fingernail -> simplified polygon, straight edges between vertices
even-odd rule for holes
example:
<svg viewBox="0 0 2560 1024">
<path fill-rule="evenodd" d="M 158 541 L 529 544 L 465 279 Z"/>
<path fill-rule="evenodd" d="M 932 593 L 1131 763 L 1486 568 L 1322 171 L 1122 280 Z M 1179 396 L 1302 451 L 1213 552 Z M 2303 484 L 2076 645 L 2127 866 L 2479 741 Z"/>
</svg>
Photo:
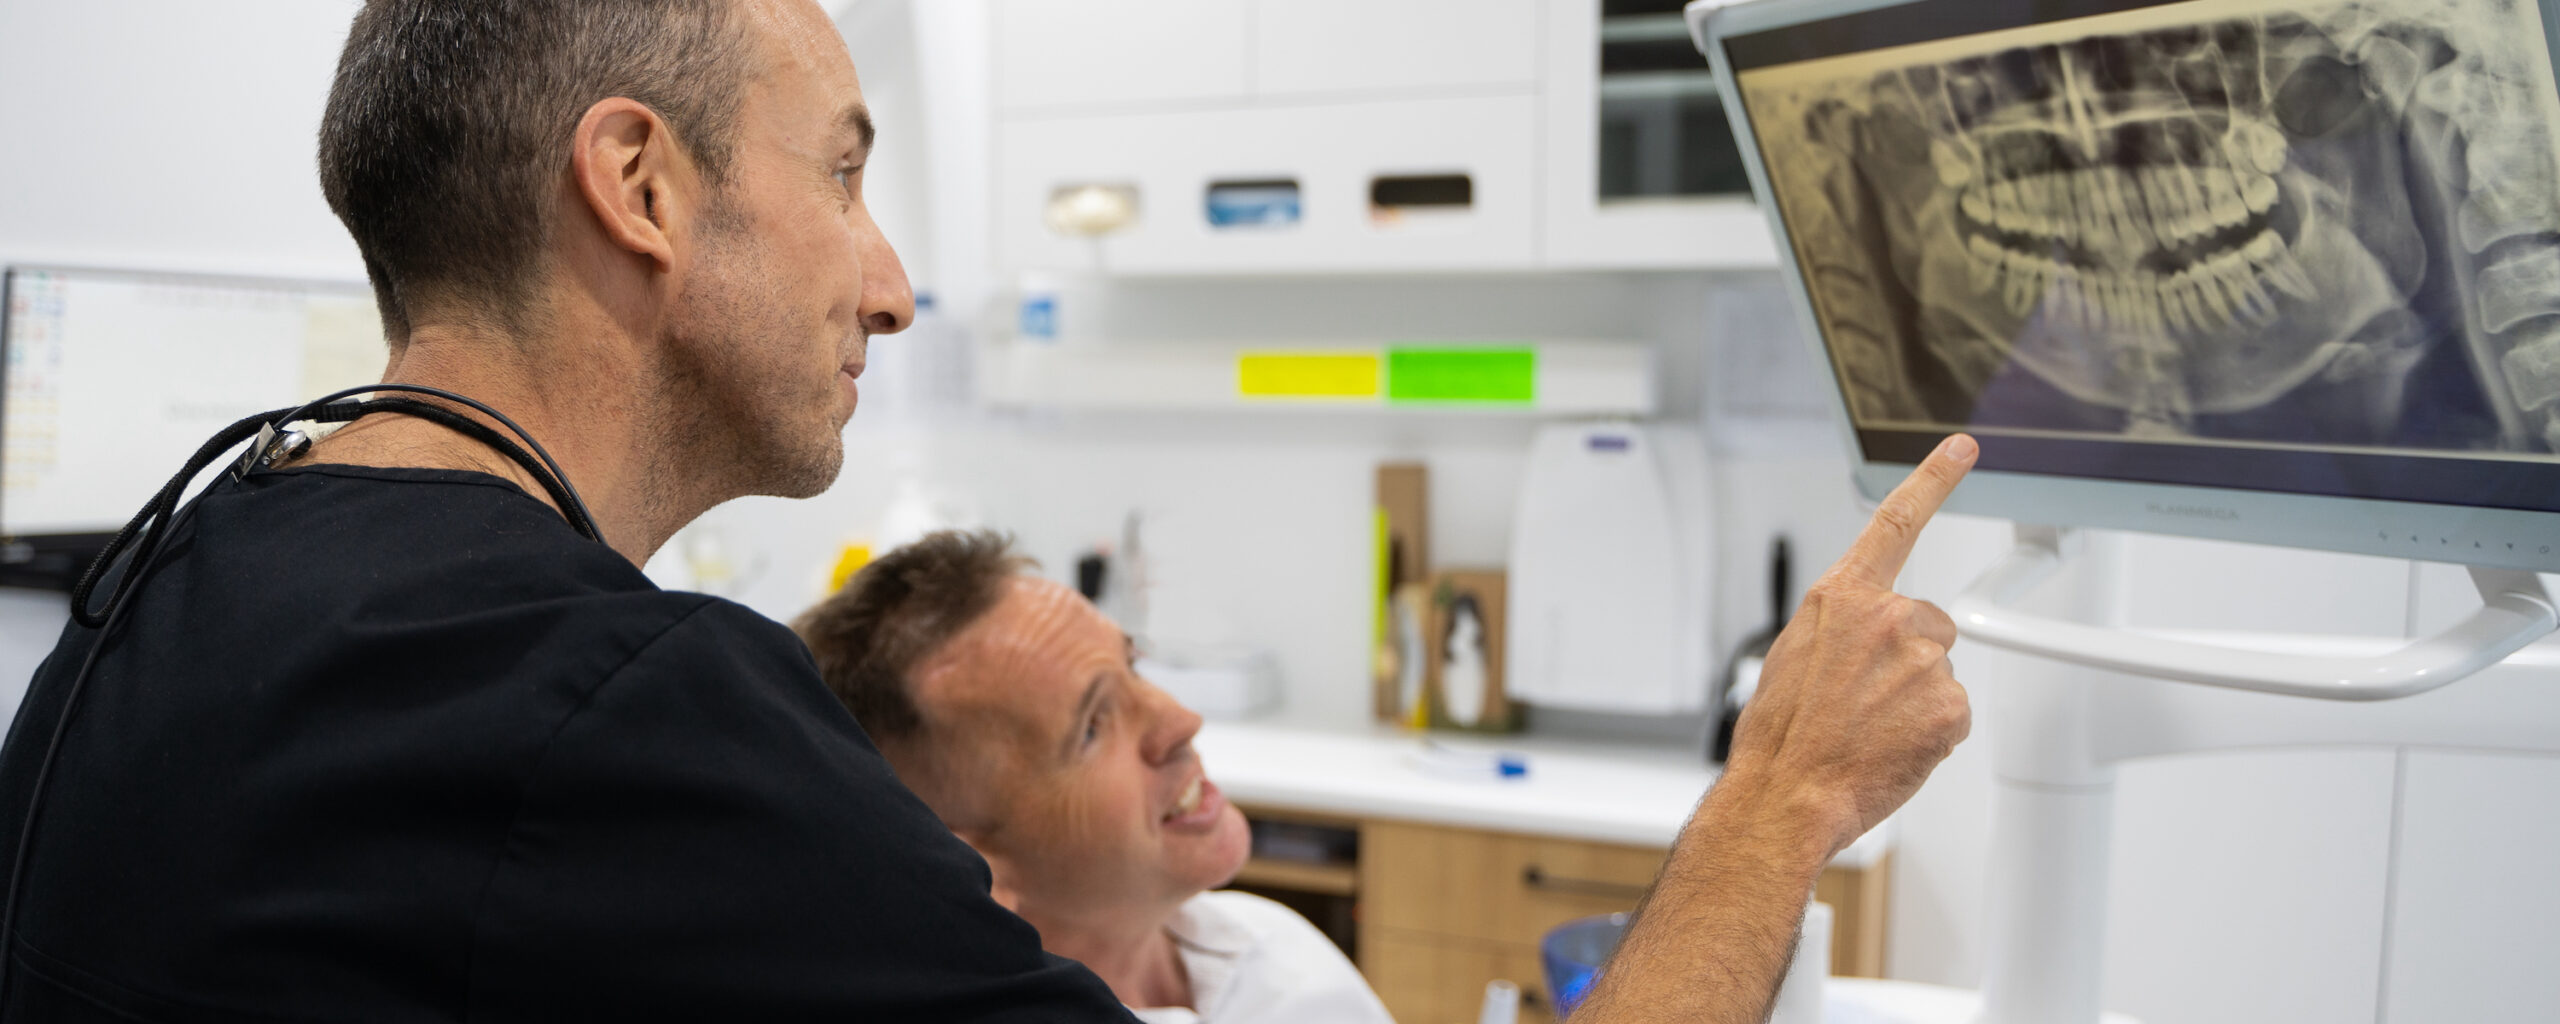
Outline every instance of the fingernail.
<svg viewBox="0 0 2560 1024">
<path fill-rule="evenodd" d="M 1950 458 L 1957 461 L 1971 461 L 1977 453 L 1977 443 L 1968 435 L 1956 434 L 1947 439 L 1943 447 L 1945 454 Z"/>
</svg>

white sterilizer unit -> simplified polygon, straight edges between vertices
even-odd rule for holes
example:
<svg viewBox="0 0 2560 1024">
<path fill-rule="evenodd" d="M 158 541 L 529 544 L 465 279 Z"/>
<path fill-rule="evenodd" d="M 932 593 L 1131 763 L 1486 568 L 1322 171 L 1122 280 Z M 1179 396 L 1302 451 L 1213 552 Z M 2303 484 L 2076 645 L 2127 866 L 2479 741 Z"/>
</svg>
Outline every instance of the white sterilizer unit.
<svg viewBox="0 0 2560 1024">
<path fill-rule="evenodd" d="M 1696 713 L 1704 709 L 1709 692 L 1712 544 L 1705 440 L 1695 429 L 1629 420 L 1550 424 L 1533 442 L 1516 511 L 1509 574 L 1508 689 L 1512 697 L 1535 705 L 1617 713 Z"/>
</svg>

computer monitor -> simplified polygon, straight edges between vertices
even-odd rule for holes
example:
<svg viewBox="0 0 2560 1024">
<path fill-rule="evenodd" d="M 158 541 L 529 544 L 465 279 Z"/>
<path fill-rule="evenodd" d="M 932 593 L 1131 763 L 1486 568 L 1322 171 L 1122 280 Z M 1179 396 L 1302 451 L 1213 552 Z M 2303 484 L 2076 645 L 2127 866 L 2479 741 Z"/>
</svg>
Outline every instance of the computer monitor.
<svg viewBox="0 0 2560 1024">
<path fill-rule="evenodd" d="M 128 520 L 209 436 L 245 415 L 290 405 L 341 388 L 379 380 L 386 358 L 378 314 L 369 290 L 357 284 L 11 266 L 0 286 L 0 581 L 51 585 Z"/>
<path fill-rule="evenodd" d="M 2560 571 L 2560 91 L 2554 88 L 2552 0 L 1912 0 L 1767 0 L 1691 11 L 1798 302 L 1834 384 L 1863 492 L 1880 496 L 1946 433 L 1968 430 L 1983 442 L 1979 469 L 1948 507 L 2031 522 L 2129 529 L 2513 568 Z"/>
</svg>

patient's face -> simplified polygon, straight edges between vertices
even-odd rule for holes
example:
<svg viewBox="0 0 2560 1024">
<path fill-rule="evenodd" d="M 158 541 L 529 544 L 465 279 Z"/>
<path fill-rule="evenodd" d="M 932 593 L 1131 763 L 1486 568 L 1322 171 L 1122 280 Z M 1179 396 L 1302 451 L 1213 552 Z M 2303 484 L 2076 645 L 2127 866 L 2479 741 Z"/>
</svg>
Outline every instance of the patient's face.
<svg viewBox="0 0 2560 1024">
<path fill-rule="evenodd" d="M 1243 818 L 1207 779 L 1191 743 L 1201 719 L 1135 673 L 1128 639 L 1077 592 L 1052 581 L 1022 577 L 1012 580 L 997 606 L 918 667 L 914 694 L 934 738 L 936 763 L 953 776 L 939 789 L 975 805 L 955 818 L 963 833 L 1007 873 L 1026 913 L 1116 913 L 1182 899 L 1233 878 L 1250 848 Z"/>
</svg>

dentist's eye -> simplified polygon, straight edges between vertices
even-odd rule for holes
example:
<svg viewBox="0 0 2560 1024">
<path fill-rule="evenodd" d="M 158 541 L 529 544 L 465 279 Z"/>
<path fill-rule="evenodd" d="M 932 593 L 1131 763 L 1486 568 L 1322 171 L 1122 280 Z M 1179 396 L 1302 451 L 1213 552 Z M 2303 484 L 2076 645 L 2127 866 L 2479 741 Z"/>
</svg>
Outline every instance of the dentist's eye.
<svg viewBox="0 0 2560 1024">
<path fill-rule="evenodd" d="M 834 174 L 834 178 L 847 197 L 854 197 L 858 195 L 860 173 L 864 170 L 864 165 L 849 165 L 838 169 Z"/>
</svg>

